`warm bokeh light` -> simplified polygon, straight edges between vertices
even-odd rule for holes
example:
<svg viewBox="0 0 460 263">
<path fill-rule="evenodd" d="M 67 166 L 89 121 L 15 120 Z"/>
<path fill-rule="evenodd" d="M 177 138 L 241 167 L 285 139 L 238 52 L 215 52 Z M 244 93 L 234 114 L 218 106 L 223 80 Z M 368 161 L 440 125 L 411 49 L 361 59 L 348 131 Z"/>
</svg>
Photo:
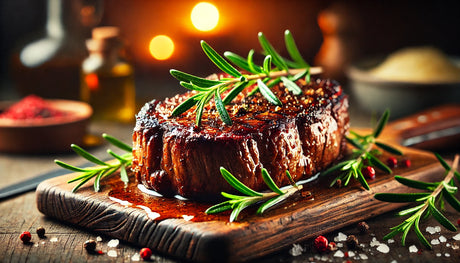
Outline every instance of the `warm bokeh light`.
<svg viewBox="0 0 460 263">
<path fill-rule="evenodd" d="M 209 31 L 213 29 L 217 26 L 219 19 L 219 12 L 217 8 L 213 4 L 205 2 L 201 2 L 196 4 L 192 10 L 191 15 L 191 19 L 192 23 L 198 30 L 203 31 Z"/>
<path fill-rule="evenodd" d="M 175 48 L 174 43 L 171 38 L 165 35 L 158 35 L 154 37 L 153 37 L 151 41 L 150 40 L 149 49 L 150 53 L 155 59 L 160 60 L 165 60 L 169 58 L 170 58 L 173 53 Z"/>
</svg>

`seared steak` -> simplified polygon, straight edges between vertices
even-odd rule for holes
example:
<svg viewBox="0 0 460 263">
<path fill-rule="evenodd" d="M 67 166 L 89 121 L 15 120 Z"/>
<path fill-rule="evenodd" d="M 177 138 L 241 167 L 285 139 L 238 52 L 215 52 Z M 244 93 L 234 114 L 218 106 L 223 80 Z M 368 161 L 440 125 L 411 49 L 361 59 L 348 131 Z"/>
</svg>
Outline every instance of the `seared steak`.
<svg viewBox="0 0 460 263">
<path fill-rule="evenodd" d="M 245 91 L 226 106 L 234 125 L 228 126 L 221 121 L 213 104 L 206 106 L 200 127 L 195 126 L 195 114 L 192 109 L 175 118 L 170 117 L 172 110 L 194 93 L 190 92 L 160 101 L 154 100 L 146 104 L 136 116 L 136 124 L 133 135 L 133 169 L 138 181 L 148 188 L 167 196 L 177 194 L 189 198 L 213 198 L 220 195 L 221 191 L 234 192 L 233 188 L 224 180 L 219 171 L 220 166 L 224 167 L 243 183 L 254 190 L 263 190 L 267 188 L 261 176 L 261 169 L 266 168 L 278 186 L 290 184 L 285 173 L 288 169 L 295 181 L 308 178 L 323 169 L 342 156 L 345 146 L 344 136 L 349 127 L 348 104 L 347 96 L 342 92 L 342 87 L 334 81 L 317 79 L 308 84 L 302 81 L 297 83 L 303 88 L 303 94 L 298 96 L 293 95 L 281 84 L 271 89 L 282 102 L 282 106 L 275 106 L 266 101 L 260 93 L 247 97 Z"/>
</svg>

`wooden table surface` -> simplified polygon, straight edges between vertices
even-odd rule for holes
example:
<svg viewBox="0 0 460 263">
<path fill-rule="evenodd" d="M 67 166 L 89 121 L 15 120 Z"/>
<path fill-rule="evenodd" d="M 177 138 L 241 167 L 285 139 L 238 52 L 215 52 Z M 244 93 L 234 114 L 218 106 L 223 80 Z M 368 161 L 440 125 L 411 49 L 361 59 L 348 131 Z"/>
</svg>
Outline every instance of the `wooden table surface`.
<svg viewBox="0 0 460 263">
<path fill-rule="evenodd" d="M 34 191 L 0 201 L 0 207 L 1 220 L 0 227 L 0 262 L 133 262 L 142 261 L 138 255 L 140 248 L 134 245 L 122 242 L 116 247 L 109 247 L 111 238 L 46 217 L 37 210 Z M 352 225 L 331 233 L 323 233 L 330 240 L 337 239 L 338 251 L 320 254 L 313 247 L 313 240 L 307 240 L 269 256 L 256 260 L 256 262 L 409 262 L 460 262 L 460 240 L 454 240 L 460 237 L 460 231 L 451 232 L 442 228 L 438 231 L 439 223 L 432 219 L 421 223 L 421 228 L 428 240 L 434 244 L 432 250 L 425 249 L 418 241 L 414 233 L 409 233 L 405 247 L 401 247 L 398 235 L 394 240 L 382 241 L 383 236 L 389 232 L 389 228 L 400 223 L 402 219 L 395 217 L 392 212 L 367 220 L 370 230 L 365 234 L 360 234 L 356 226 Z M 57 159 L 75 164 L 79 164 L 84 162 L 81 158 L 73 154 L 45 155 L 20 155 L 0 154 L 0 188 L 58 168 L 52 160 Z M 91 134 L 99 134 L 106 132 L 130 143 L 132 125 L 119 125 L 106 123 L 91 126 Z M 104 253 L 100 255 L 88 254 L 83 247 L 83 243 L 89 239 L 98 239 L 97 248 Z M 346 243 L 341 239 L 345 235 L 354 235 L 358 238 L 360 245 L 358 249 L 348 249 Z M 456 212 L 447 205 L 447 210 L 445 214 L 451 221 L 456 223 L 460 218 L 460 213 Z M 23 245 L 18 236 L 24 231 L 30 231 L 32 235 L 32 243 Z M 180 262 L 175 259 L 153 253 L 153 262 Z M 92 149 L 93 154 L 101 157 L 105 156 L 106 145 Z M 34 231 L 41 226 L 46 229 L 46 238 L 40 240 Z M 432 234 L 426 232 L 427 226 Z M 300 252 L 300 255 L 292 255 L 296 252 Z"/>
</svg>

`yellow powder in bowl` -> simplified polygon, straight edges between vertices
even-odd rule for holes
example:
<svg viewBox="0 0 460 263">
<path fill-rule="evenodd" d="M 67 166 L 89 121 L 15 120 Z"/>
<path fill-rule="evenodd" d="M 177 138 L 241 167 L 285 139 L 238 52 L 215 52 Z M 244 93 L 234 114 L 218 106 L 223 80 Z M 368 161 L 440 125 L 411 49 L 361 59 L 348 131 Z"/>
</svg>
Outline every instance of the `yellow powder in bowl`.
<svg viewBox="0 0 460 263">
<path fill-rule="evenodd" d="M 460 82 L 460 67 L 456 65 L 440 50 L 432 47 L 413 47 L 409 48 L 405 48 L 395 52 L 387 57 L 381 64 L 369 71 L 370 74 L 378 78 L 387 80 L 396 81 L 421 82 L 433 83 L 456 82 Z"/>
</svg>

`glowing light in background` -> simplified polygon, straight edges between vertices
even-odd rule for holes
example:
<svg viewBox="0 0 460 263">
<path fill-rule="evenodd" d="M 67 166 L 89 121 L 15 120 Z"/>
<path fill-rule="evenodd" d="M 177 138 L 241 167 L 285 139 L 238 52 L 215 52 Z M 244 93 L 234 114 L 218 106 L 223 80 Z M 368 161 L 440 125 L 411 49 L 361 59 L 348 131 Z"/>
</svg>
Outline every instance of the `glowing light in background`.
<svg viewBox="0 0 460 263">
<path fill-rule="evenodd" d="M 209 31 L 215 28 L 219 21 L 219 12 L 217 8 L 213 4 L 205 2 L 201 2 L 196 4 L 192 10 L 191 15 L 191 19 L 192 23 L 195 27 L 197 29 L 201 31 Z"/>
<path fill-rule="evenodd" d="M 171 38 L 165 35 L 158 35 L 154 37 L 153 37 L 151 41 L 150 40 L 149 49 L 150 53 L 155 59 L 160 60 L 165 60 L 171 57 L 174 51 L 175 46 L 174 43 Z"/>
</svg>

